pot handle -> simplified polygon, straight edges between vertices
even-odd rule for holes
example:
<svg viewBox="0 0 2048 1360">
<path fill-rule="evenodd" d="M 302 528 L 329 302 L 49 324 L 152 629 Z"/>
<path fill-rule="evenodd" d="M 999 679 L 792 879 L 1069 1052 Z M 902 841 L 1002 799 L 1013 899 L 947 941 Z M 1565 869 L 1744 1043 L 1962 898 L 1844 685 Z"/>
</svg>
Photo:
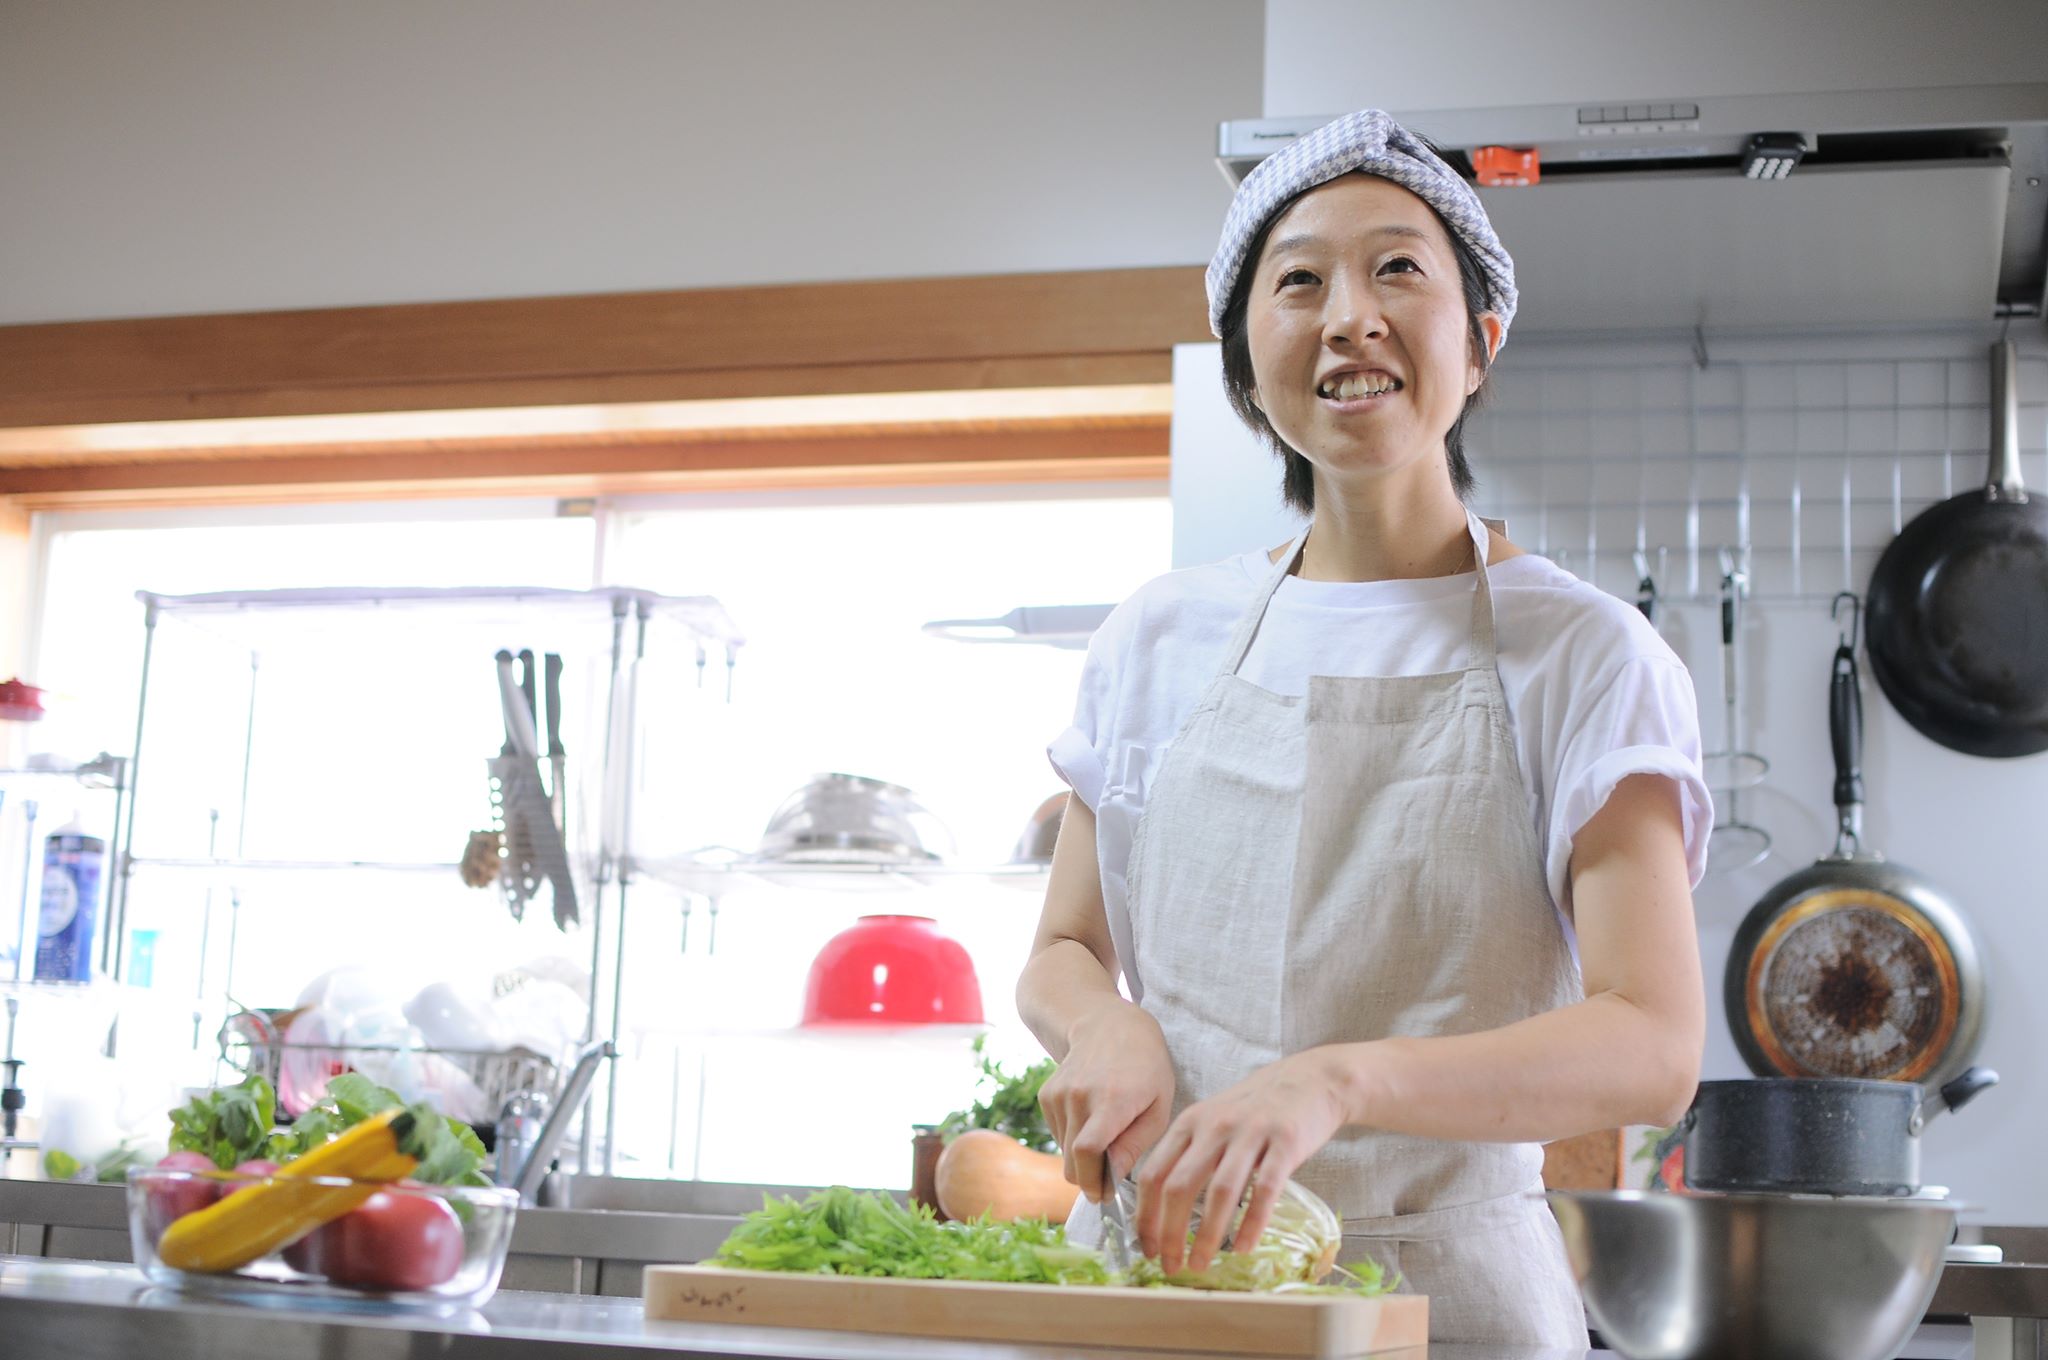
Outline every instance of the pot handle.
<svg viewBox="0 0 2048 1360">
<path fill-rule="evenodd" d="M 1939 1088 L 1923 1100 L 1914 1115 L 1912 1133 L 1917 1134 L 1928 1119 L 1946 1110 L 1951 1112 L 1958 1111 L 1983 1091 L 1999 1083 L 1999 1074 L 1993 1069 L 1981 1066 L 1972 1066 Z"/>
<path fill-rule="evenodd" d="M 1852 592 L 1840 592 L 1834 602 L 1837 617 L 1845 598 L 1851 611 L 1850 629 L 1843 633 L 1833 659 L 1829 695 L 1829 725 L 1835 772 L 1833 798 L 1838 814 L 1838 833 L 1832 857 L 1844 860 L 1861 850 L 1863 784 L 1860 766 L 1863 741 L 1863 716 L 1855 651 L 1856 629 L 1860 603 Z"/>
</svg>

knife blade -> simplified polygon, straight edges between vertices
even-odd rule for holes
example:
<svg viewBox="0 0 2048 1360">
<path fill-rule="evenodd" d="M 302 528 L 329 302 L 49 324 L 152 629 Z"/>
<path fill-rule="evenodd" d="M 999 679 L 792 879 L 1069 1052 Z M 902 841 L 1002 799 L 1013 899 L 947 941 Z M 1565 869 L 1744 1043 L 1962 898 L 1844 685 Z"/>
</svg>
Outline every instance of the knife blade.
<svg viewBox="0 0 2048 1360">
<path fill-rule="evenodd" d="M 1133 1263 L 1129 1209 L 1124 1200 L 1126 1182 L 1115 1176 L 1108 1157 L 1103 1158 L 1103 1196 L 1101 1202 L 1104 1254 L 1117 1272 L 1128 1272 Z"/>
</svg>

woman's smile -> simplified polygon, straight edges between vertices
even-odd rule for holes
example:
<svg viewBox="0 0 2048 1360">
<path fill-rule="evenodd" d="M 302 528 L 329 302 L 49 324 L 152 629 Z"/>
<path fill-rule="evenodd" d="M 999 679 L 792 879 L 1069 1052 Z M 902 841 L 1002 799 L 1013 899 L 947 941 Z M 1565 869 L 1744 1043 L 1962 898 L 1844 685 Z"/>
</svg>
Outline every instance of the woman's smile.
<svg viewBox="0 0 2048 1360">
<path fill-rule="evenodd" d="M 1414 194 L 1382 178 L 1351 174 L 1306 193 L 1279 217 L 1253 271 L 1247 322 L 1260 403 L 1275 431 L 1326 477 L 1434 468 L 1444 457 L 1443 437 L 1480 379 L 1455 253 L 1430 207 Z"/>
<path fill-rule="evenodd" d="M 1401 380 L 1381 368 L 1339 367 L 1324 375 L 1317 384 L 1317 396 L 1343 414 L 1377 409 L 1401 390 Z"/>
</svg>

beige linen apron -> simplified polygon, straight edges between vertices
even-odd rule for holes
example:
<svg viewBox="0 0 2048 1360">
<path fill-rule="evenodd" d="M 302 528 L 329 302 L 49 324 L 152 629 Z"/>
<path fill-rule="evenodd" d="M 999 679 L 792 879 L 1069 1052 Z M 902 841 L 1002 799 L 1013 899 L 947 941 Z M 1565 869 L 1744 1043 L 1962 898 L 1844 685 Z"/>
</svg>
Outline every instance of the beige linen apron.
<svg viewBox="0 0 2048 1360">
<path fill-rule="evenodd" d="M 1393 679 L 1311 676 L 1305 698 L 1272 694 L 1237 675 L 1272 598 L 1300 554 L 1306 533 L 1286 552 L 1237 626 L 1221 670 L 1184 724 L 1145 799 L 1128 869 L 1128 919 L 1114 922 L 1130 994 L 1160 1022 L 1176 1074 L 1176 1110 L 1223 1091 L 1268 1063 L 1318 1045 L 1401 1036 L 1451 1035 L 1497 1028 L 1582 998 L 1579 978 L 1546 884 L 1498 673 L 1486 526 L 1468 516 L 1478 562 L 1466 670 Z M 1343 1130 L 1295 1173 L 1344 1217 L 1346 1260 L 1370 1256 L 1430 1297 L 1432 1340 L 1584 1348 L 1586 1323 L 1556 1225 L 1540 1198 L 1541 1149 L 1533 1144 L 1455 1143 L 1354 1128 Z"/>
</svg>

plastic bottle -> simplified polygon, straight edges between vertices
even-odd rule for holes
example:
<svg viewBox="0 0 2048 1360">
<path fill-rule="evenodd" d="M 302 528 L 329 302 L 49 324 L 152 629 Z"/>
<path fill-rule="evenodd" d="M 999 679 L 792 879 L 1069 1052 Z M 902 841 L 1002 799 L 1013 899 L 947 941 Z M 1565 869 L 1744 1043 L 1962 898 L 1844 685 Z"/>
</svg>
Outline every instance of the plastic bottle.
<svg viewBox="0 0 2048 1360">
<path fill-rule="evenodd" d="M 93 948 L 107 846 L 103 840 L 87 834 L 76 816 L 48 836 L 45 845 L 38 938 L 33 976 L 39 981 L 90 982 L 93 972 Z"/>
</svg>

